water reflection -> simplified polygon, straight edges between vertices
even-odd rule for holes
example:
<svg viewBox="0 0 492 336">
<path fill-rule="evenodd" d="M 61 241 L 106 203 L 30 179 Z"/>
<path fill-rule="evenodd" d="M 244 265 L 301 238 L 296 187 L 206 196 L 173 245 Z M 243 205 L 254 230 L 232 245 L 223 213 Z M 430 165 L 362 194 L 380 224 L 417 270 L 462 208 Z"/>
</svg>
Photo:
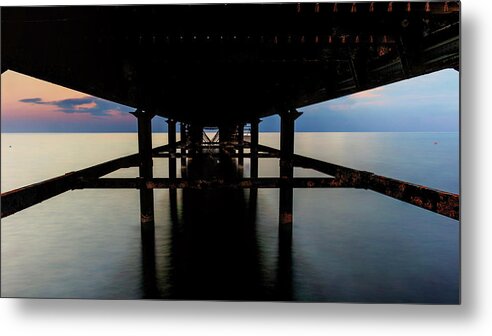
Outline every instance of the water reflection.
<svg viewBox="0 0 492 336">
<path fill-rule="evenodd" d="M 154 240 L 143 236 L 143 298 L 157 298 L 203 300 L 292 300 L 292 274 L 291 239 L 279 239 L 279 252 L 275 283 L 265 280 L 270 277 L 271 268 L 263 264 L 256 225 L 258 192 L 256 189 L 247 190 L 232 188 L 220 188 L 207 190 L 185 189 L 179 191 L 169 189 L 169 205 L 170 225 L 169 241 L 157 240 L 157 244 L 165 244 L 169 246 L 157 246 L 165 249 L 168 262 L 166 270 L 156 269 Z M 226 156 L 217 157 L 204 154 L 188 160 L 186 175 L 193 179 L 221 177 L 226 180 L 242 177 L 243 172 L 233 159 Z M 182 196 L 178 199 L 178 191 Z M 162 276 L 166 279 L 157 279 Z"/>
<path fill-rule="evenodd" d="M 236 283 L 230 282 L 242 276 L 233 273 L 237 268 L 252 269 L 251 277 L 260 289 L 255 296 L 266 300 L 289 299 L 307 301 L 356 302 L 458 303 L 460 293 L 459 222 L 367 190 L 337 189 L 295 189 L 292 254 L 281 252 L 278 229 L 279 193 L 277 189 L 230 191 L 241 203 L 227 202 L 227 193 L 211 203 L 216 214 L 202 215 L 209 210 L 205 204 L 191 202 L 181 189 L 175 192 L 161 189 L 155 191 L 156 208 L 155 246 L 146 244 L 142 255 L 138 190 L 73 190 L 4 219 L 1 226 L 1 295 L 8 297 L 95 298 L 103 299 L 180 298 L 178 288 L 185 297 L 192 297 L 188 288 L 198 284 L 202 293 L 209 293 L 204 281 L 228 282 L 230 298 L 245 298 L 241 287 L 254 288 L 252 282 L 241 279 Z M 7 134 L 2 146 L 12 144 L 14 151 L 2 151 L 2 187 L 10 189 L 119 156 L 134 153 L 136 140 L 133 134 L 111 134 L 113 141 L 107 143 L 105 134 L 32 135 Z M 391 147 L 378 159 L 370 156 L 379 150 L 364 152 L 366 137 L 362 134 L 343 138 L 352 145 L 350 157 L 358 157 L 368 169 L 391 176 L 391 170 L 398 170 L 401 178 L 451 191 L 455 190 L 458 182 L 458 134 L 382 134 L 373 145 Z M 337 163 L 345 163 L 345 156 L 336 157 L 337 133 L 297 134 L 296 143 L 307 150 L 299 153 Z M 278 160 L 262 158 L 259 167 L 260 176 L 278 176 Z M 162 158 L 154 161 L 154 177 L 168 177 L 167 159 Z M 270 146 L 278 145 L 278 134 L 261 133 L 261 142 Z M 106 177 L 136 177 L 139 169 L 131 168 L 118 171 Z M 197 263 L 202 253 L 206 253 L 202 260 L 214 265 L 194 272 L 188 269 Z M 251 250 L 239 247 L 241 223 L 252 237 L 242 244 Z M 34 142 L 59 154 L 38 156 L 38 148 L 32 148 Z M 217 260 L 209 259 L 214 255 L 207 244 L 229 255 Z M 205 249 L 186 241 L 189 232 Z M 230 223 L 232 235 L 220 228 L 220 223 Z M 313 138 L 320 139 L 315 147 L 302 146 Z M 160 133 L 154 140 L 155 145 L 167 143 Z M 245 176 L 250 174 L 251 161 L 245 158 Z M 95 156 L 93 148 L 98 144 L 105 150 Z M 195 193 L 195 199 L 202 200 L 212 195 Z M 412 174 L 420 175 L 426 179 L 410 179 Z M 34 157 L 37 165 L 26 162 Z M 177 251 L 190 251 L 184 257 Z M 233 260 L 231 269 L 225 259 Z M 411 167 L 402 162 L 414 161 Z M 371 168 L 368 161 L 379 164 Z M 199 218 L 194 224 L 190 216 Z"/>
<path fill-rule="evenodd" d="M 148 226 L 142 226 L 141 234 L 142 240 L 142 267 L 143 279 L 142 283 L 143 291 L 143 299 L 149 299 L 159 297 L 159 292 L 157 287 L 156 276 L 155 237 L 155 233 L 154 226 L 146 225 Z"/>
</svg>

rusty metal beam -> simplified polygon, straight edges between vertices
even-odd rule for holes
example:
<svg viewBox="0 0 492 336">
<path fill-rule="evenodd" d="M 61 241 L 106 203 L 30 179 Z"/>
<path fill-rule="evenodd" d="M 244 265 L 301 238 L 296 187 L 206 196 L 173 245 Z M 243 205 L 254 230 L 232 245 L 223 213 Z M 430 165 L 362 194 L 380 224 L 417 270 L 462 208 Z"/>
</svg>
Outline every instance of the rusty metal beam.
<svg viewBox="0 0 492 336">
<path fill-rule="evenodd" d="M 68 173 L 65 175 L 57 177 L 38 183 L 10 191 L 1 194 L 1 217 L 3 218 L 50 198 L 58 195 L 74 188 L 76 179 L 75 173 Z"/>
<path fill-rule="evenodd" d="M 75 172 L 71 172 L 64 175 L 47 180 L 10 191 L 1 194 L 1 217 L 3 218 L 62 193 L 75 188 L 79 177 L 96 178 L 105 175 L 121 168 L 136 166 L 139 164 L 139 155 L 132 155 L 113 160 Z"/>
<path fill-rule="evenodd" d="M 6 192 L 1 194 L 1 219 L 53 197 L 70 190 L 76 189 L 80 189 L 79 183 L 80 179 L 97 178 L 108 174 L 122 168 L 134 167 L 139 165 L 139 156 L 138 153 L 112 160 L 90 167 L 77 171 L 68 173 L 51 179 L 36 183 Z M 160 152 L 168 149 L 168 145 L 153 148 L 154 153 Z"/>
<path fill-rule="evenodd" d="M 140 178 L 101 178 L 97 179 L 84 179 L 79 185 L 80 188 L 94 189 L 123 189 L 128 188 L 139 189 L 143 188 L 156 189 L 176 189 L 180 188 L 199 189 L 222 188 L 235 188 L 239 189 L 256 188 L 279 188 L 282 183 L 281 178 L 259 178 L 253 179 L 247 178 L 243 178 L 231 180 L 216 179 L 206 180 L 191 180 L 179 178 L 175 179 L 163 178 L 154 178 L 146 181 Z M 292 188 L 338 188 L 341 184 L 336 182 L 334 178 L 292 178 Z"/>
<path fill-rule="evenodd" d="M 372 190 L 385 195 L 417 206 L 437 213 L 454 219 L 459 220 L 460 216 L 460 196 L 456 194 L 445 192 L 419 185 L 410 183 L 373 174 L 370 177 L 368 184 L 368 189 Z"/>
<path fill-rule="evenodd" d="M 454 219 L 459 219 L 459 195 L 441 191 L 410 183 L 377 175 L 371 172 L 361 171 L 298 155 L 294 155 L 294 166 L 313 169 L 334 177 L 335 178 L 293 178 L 293 188 L 360 188 L 369 189 Z M 138 166 L 139 162 L 138 153 L 109 161 L 84 169 L 10 191 L 1 194 L 1 217 L 3 218 L 69 190 L 84 188 L 140 188 L 145 179 L 113 179 L 97 178 L 122 168 Z M 242 179 L 235 181 L 202 181 L 196 182 L 179 179 L 172 183 L 167 179 L 150 179 L 150 188 L 199 188 L 218 187 L 222 186 L 244 188 L 278 188 L 280 179 L 274 178 L 261 178 L 259 179 Z M 272 157 L 280 156 L 280 150 L 259 144 L 258 149 L 265 152 L 269 152 Z M 169 149 L 169 145 L 156 147 L 152 151 L 154 155 Z M 246 147 L 251 145 L 245 142 Z M 181 145 L 180 140 L 176 145 Z"/>
<path fill-rule="evenodd" d="M 371 172 L 357 170 L 305 157 L 298 155 L 294 156 L 295 165 L 301 167 L 314 169 L 335 177 L 335 181 L 339 182 L 341 187 L 345 186 L 349 187 L 369 189 L 385 195 L 417 206 L 437 213 L 454 219 L 459 220 L 459 195 L 434 189 L 419 185 L 378 175 Z"/>
<path fill-rule="evenodd" d="M 154 156 L 152 157 L 159 158 L 169 158 L 174 156 L 176 158 L 187 157 L 187 154 L 183 155 L 180 153 L 171 154 L 169 153 L 157 153 L 152 155 Z M 260 153 L 255 155 L 259 158 L 277 158 L 280 156 L 276 154 L 264 152 L 265 153 Z M 253 154 L 251 153 L 242 153 L 244 154 L 236 153 L 232 153 L 228 156 L 234 158 L 242 156 L 245 158 L 249 158 L 253 156 Z M 210 153 L 207 155 L 216 156 L 220 156 L 219 153 Z"/>
<path fill-rule="evenodd" d="M 450 193 L 403 181 L 382 176 L 366 171 L 361 171 L 303 156 L 299 155 L 294 155 L 294 166 L 312 169 L 334 177 L 331 187 L 345 187 L 369 189 L 390 197 L 394 198 L 454 219 L 459 220 L 460 206 L 459 194 Z M 269 151 L 274 154 L 279 154 L 280 150 L 262 145 L 258 145 L 258 148 L 264 151 Z"/>
</svg>

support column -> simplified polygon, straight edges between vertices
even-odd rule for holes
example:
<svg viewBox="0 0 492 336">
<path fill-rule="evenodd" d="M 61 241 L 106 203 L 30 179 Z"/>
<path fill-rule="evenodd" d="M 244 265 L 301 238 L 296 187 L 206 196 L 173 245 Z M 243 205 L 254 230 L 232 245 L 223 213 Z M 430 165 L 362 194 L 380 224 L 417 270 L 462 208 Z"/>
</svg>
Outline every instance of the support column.
<svg viewBox="0 0 492 336">
<path fill-rule="evenodd" d="M 230 156 L 230 154 L 234 151 L 233 142 L 232 144 L 234 129 L 236 128 L 230 125 L 222 125 L 220 126 L 219 127 L 219 144 L 221 155 L 223 155 Z"/>
<path fill-rule="evenodd" d="M 132 113 L 137 117 L 138 123 L 138 142 L 140 162 L 139 165 L 139 177 L 145 181 L 153 177 L 152 143 L 152 139 L 151 120 L 154 115 L 146 111 L 138 110 Z M 150 232 L 153 233 L 154 229 L 154 204 L 153 189 L 147 189 L 145 186 L 140 189 L 140 201 L 141 221 L 142 233 Z"/>
<path fill-rule="evenodd" d="M 250 151 L 250 177 L 253 179 L 258 178 L 258 154 L 259 132 L 259 123 L 262 121 L 258 119 L 251 121 L 251 139 L 250 144 L 251 142 Z"/>
<path fill-rule="evenodd" d="M 238 146 L 238 165 L 240 170 L 242 170 L 244 166 L 244 124 L 240 123 L 237 127 L 237 131 L 238 139 L 237 138 Z"/>
<path fill-rule="evenodd" d="M 280 115 L 281 119 L 280 150 L 280 177 L 281 179 L 279 191 L 279 239 L 278 276 L 277 283 L 278 281 L 279 296 L 284 300 L 290 300 L 292 297 L 292 235 L 293 213 L 293 181 L 294 169 L 293 160 L 294 150 L 295 120 L 302 114 L 293 109 L 284 111 Z"/>
<path fill-rule="evenodd" d="M 281 182 L 279 200 L 279 227 L 281 234 L 281 239 L 291 239 L 292 234 L 293 212 L 293 190 L 292 183 L 294 168 L 293 161 L 294 149 L 295 121 L 301 114 L 294 109 L 291 110 L 286 110 L 280 114 L 281 119 L 280 164 L 280 174 Z"/>
<path fill-rule="evenodd" d="M 181 174 L 182 178 L 185 178 L 187 174 L 186 175 L 187 155 L 187 149 L 186 149 L 188 141 L 186 129 L 186 125 L 182 121 L 180 124 L 180 138 L 181 144 L 180 148 L 181 154 Z"/>
<path fill-rule="evenodd" d="M 189 125 L 189 137 L 192 155 L 197 155 L 201 154 L 203 138 L 203 126 L 195 124 L 191 124 L 193 125 Z"/>
<path fill-rule="evenodd" d="M 262 120 L 257 119 L 252 121 L 251 120 L 250 135 L 250 179 L 258 179 L 258 154 L 259 132 L 259 124 Z M 256 207 L 258 195 L 258 188 L 250 188 L 250 205 L 253 204 L 255 205 L 255 214 L 256 212 Z"/>
<path fill-rule="evenodd" d="M 155 235 L 154 212 L 154 198 L 153 189 L 147 189 L 145 183 L 140 189 L 141 234 L 142 248 L 142 258 L 144 297 L 149 298 L 155 297 L 156 293 L 155 280 Z M 137 117 L 138 125 L 139 168 L 139 177 L 145 181 L 153 177 L 152 142 L 152 137 L 151 120 L 154 115 L 148 112 L 138 110 L 132 113 Z"/>
<path fill-rule="evenodd" d="M 168 126 L 168 144 L 170 145 L 169 150 L 169 178 L 171 179 L 175 179 L 176 177 L 176 121 L 173 119 L 169 119 L 167 120 Z"/>
</svg>

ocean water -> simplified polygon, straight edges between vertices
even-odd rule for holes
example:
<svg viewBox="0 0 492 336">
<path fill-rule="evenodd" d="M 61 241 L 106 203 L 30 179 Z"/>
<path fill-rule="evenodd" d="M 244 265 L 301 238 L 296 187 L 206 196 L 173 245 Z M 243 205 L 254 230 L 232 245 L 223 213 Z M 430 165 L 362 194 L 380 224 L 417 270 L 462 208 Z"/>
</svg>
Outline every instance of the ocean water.
<svg viewBox="0 0 492 336">
<path fill-rule="evenodd" d="M 140 234 L 138 190 L 78 190 L 65 193 L 1 220 L 1 296 L 6 297 L 128 299 L 153 298 L 167 299 L 256 300 L 413 303 L 459 303 L 459 222 L 367 190 L 337 189 L 294 189 L 294 218 L 292 247 L 287 250 L 278 242 L 278 189 L 213 191 L 180 190 L 174 191 L 155 189 L 155 251 L 150 258 L 144 253 Z M 459 193 L 459 133 L 296 133 L 295 153 L 455 193 Z M 138 151 L 136 134 L 1 134 L 1 188 L 3 192 Z M 278 176 L 278 159 L 260 159 L 259 176 Z M 168 159 L 154 159 L 154 177 L 167 177 Z M 260 143 L 279 148 L 279 133 L 260 133 Z M 139 174 L 137 168 L 128 168 L 107 175 L 113 177 L 134 177 Z M 321 176 L 316 171 L 296 168 L 295 176 Z M 153 134 L 154 147 L 168 142 L 166 134 Z M 249 176 L 249 160 L 245 158 L 244 175 Z"/>
</svg>

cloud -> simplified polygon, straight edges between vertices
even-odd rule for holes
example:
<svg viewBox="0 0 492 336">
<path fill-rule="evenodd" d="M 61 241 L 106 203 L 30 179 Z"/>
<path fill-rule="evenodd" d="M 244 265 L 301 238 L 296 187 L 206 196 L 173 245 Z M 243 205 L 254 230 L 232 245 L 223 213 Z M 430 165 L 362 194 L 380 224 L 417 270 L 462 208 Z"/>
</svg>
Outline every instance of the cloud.
<svg viewBox="0 0 492 336">
<path fill-rule="evenodd" d="M 77 113 L 86 113 L 95 116 L 112 116 L 120 114 L 125 114 L 130 111 L 129 107 L 98 98 L 89 96 L 78 98 L 71 98 L 54 101 L 45 101 L 41 98 L 38 97 L 34 98 L 28 98 L 19 100 L 18 102 L 42 105 L 50 105 L 56 107 L 58 111 L 68 114 Z"/>
<path fill-rule="evenodd" d="M 321 103 L 320 107 L 320 111 L 328 109 L 335 112 L 344 112 L 357 111 L 365 108 L 386 106 L 390 103 L 390 99 L 380 92 L 382 90 L 371 90 L 369 91 L 361 92 L 322 103 Z"/>
<path fill-rule="evenodd" d="M 41 98 L 30 98 L 26 99 L 22 99 L 18 101 L 20 102 L 25 103 L 44 104 Z"/>
<path fill-rule="evenodd" d="M 379 87 L 372 89 L 368 90 L 359 92 L 356 93 L 351 95 L 352 98 L 357 99 L 371 99 L 382 98 L 384 89 L 383 87 Z"/>
</svg>

